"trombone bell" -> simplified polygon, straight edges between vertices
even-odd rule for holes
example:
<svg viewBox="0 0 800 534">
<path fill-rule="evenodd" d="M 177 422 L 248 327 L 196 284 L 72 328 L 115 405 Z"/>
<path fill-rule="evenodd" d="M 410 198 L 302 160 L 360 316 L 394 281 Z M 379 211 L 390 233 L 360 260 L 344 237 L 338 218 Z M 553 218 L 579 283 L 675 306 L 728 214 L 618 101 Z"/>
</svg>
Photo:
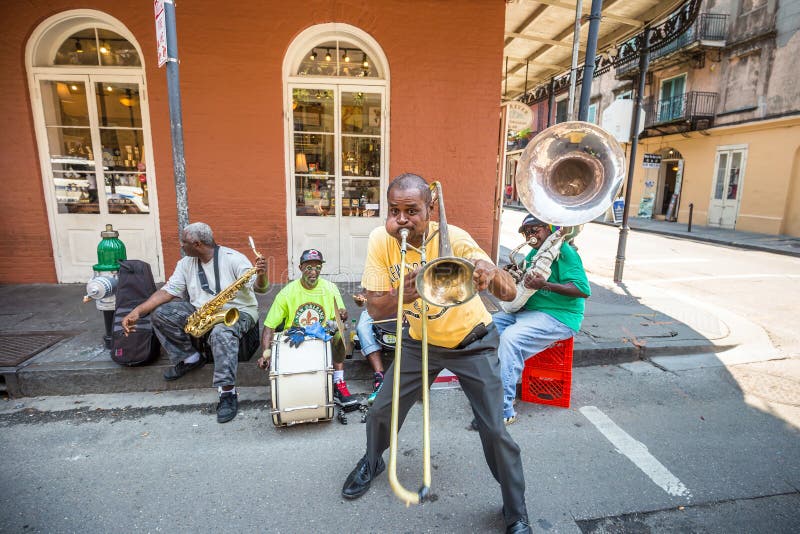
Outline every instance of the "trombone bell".
<svg viewBox="0 0 800 534">
<path fill-rule="evenodd" d="M 477 294 L 473 282 L 473 276 L 474 266 L 468 261 L 458 257 L 445 257 L 436 259 L 428 263 L 418 276 L 415 281 L 417 291 L 422 299 L 433 306 L 444 307 L 456 306 L 465 303 Z"/>
</svg>

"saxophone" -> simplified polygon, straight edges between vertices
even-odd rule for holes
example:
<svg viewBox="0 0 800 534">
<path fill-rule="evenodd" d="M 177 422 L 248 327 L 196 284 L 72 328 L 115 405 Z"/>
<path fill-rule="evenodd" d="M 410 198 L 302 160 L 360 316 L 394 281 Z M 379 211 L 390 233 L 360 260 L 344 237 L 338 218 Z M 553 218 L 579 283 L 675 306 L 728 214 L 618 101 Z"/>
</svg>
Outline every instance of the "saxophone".
<svg viewBox="0 0 800 534">
<path fill-rule="evenodd" d="M 184 329 L 185 333 L 197 338 L 202 337 L 218 323 L 223 322 L 227 326 L 231 326 L 237 322 L 239 317 L 239 310 L 233 307 L 227 310 L 222 310 L 223 306 L 232 299 L 257 271 L 257 267 L 253 266 L 234 282 L 212 298 L 190 316 Z M 259 258 L 261 256 L 256 250 L 250 237 L 251 247 Z"/>
</svg>

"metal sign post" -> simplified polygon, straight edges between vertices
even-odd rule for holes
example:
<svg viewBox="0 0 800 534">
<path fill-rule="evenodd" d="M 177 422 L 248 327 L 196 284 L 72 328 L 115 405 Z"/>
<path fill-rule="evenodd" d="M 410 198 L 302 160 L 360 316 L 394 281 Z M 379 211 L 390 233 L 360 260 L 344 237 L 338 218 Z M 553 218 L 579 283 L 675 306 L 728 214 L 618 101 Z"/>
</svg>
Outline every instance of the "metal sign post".
<svg viewBox="0 0 800 534">
<path fill-rule="evenodd" d="M 649 65 L 649 54 L 650 38 L 652 29 L 646 25 L 643 35 L 642 45 L 640 50 L 638 86 L 635 94 L 633 116 L 631 123 L 631 147 L 627 178 L 625 186 L 625 200 L 623 210 L 623 215 L 618 244 L 614 274 L 614 282 L 621 283 L 624 269 L 626 243 L 629 230 L 628 224 L 632 184 L 633 180 L 639 135 L 638 127 L 645 86 L 646 76 Z"/>
<path fill-rule="evenodd" d="M 188 223 L 189 219 L 185 170 L 185 164 L 179 77 L 179 66 L 176 29 L 175 8 L 173 0 L 154 0 L 154 5 L 158 52 L 159 66 L 166 65 L 172 146 L 174 177 L 176 195 L 179 239 Z"/>
</svg>

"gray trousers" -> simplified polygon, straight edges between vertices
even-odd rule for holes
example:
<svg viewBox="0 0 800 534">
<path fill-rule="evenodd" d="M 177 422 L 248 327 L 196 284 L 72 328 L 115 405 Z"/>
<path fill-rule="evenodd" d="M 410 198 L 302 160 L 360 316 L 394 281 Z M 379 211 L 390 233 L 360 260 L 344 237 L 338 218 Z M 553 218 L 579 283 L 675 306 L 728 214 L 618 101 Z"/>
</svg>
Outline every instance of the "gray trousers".
<svg viewBox="0 0 800 534">
<path fill-rule="evenodd" d="M 197 350 L 192 344 L 192 337 L 183 331 L 189 316 L 197 310 L 187 301 L 171 301 L 160 306 L 153 312 L 151 319 L 155 333 L 165 350 L 171 363 L 175 364 L 194 354 Z M 229 327 L 222 323 L 216 324 L 211 330 L 208 336 L 208 343 L 214 358 L 213 386 L 218 387 L 234 385 L 237 372 L 239 344 L 245 333 L 256 325 L 254 320 L 248 313 L 240 313 L 238 322 Z"/>
<path fill-rule="evenodd" d="M 450 349 L 429 345 L 429 374 L 431 381 L 443 368 L 447 368 L 459 378 L 460 385 L 468 398 L 477 421 L 485 458 L 493 476 L 500 483 L 504 506 L 504 518 L 507 526 L 520 519 L 527 520 L 524 476 L 519 447 L 507 431 L 502 416 L 503 394 L 497 350 L 499 338 L 496 327 L 492 323 L 486 336 L 462 349 Z M 367 459 L 373 473 L 382 454 L 389 446 L 394 368 L 393 362 L 385 374 L 384 384 L 369 412 L 366 428 L 367 436 Z M 412 405 L 421 398 L 421 342 L 410 338 L 407 333 L 403 336 L 399 394 L 399 424 L 400 428 Z"/>
</svg>

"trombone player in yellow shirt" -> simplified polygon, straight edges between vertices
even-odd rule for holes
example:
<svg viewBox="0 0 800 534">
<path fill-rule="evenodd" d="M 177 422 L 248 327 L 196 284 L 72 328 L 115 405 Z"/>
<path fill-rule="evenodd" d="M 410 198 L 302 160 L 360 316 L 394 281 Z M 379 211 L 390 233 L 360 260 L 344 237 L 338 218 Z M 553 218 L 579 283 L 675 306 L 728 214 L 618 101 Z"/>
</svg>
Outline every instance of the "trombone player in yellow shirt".
<svg viewBox="0 0 800 534">
<path fill-rule="evenodd" d="M 392 181 L 387 190 L 389 212 L 385 226 L 371 232 L 362 284 L 366 291 L 368 311 L 375 320 L 395 316 L 398 309 L 398 295 L 402 292 L 404 314 L 409 322 L 409 332 L 403 335 L 400 381 L 394 384 L 394 362 L 385 375 L 384 385 L 370 410 L 366 426 L 367 442 L 366 452 L 344 483 L 342 496 L 353 500 L 367 492 L 373 479 L 386 468 L 381 454 L 389 447 L 393 389 L 399 387 L 399 419 L 400 425 L 411 407 L 422 396 L 422 343 L 420 310 L 424 307 L 415 285 L 415 277 L 423 261 L 418 250 L 427 236 L 432 235 L 440 226 L 430 218 L 434 203 L 430 186 L 421 176 L 405 173 Z M 497 349 L 499 337 L 491 317 L 480 298 L 473 298 L 457 306 L 442 308 L 430 307 L 427 314 L 428 370 L 433 377 L 446 367 L 457 376 L 474 412 L 487 464 L 502 488 L 503 513 L 508 533 L 530 532 L 524 496 L 525 485 L 519 447 L 507 432 L 502 416 L 502 384 Z M 497 299 L 512 301 L 517 293 L 514 280 L 508 273 L 498 268 L 467 232 L 450 225 L 449 231 L 453 255 L 469 260 L 475 266 L 472 280 L 476 291 L 488 289 Z M 405 266 L 401 265 L 401 234 L 406 232 L 409 246 L 405 256 Z M 439 251 L 437 234 L 426 245 L 426 250 Z M 399 287 L 401 270 L 408 266 L 413 270 L 404 277 L 403 287 Z M 437 253 L 430 253 L 425 261 L 433 260 Z"/>
</svg>

